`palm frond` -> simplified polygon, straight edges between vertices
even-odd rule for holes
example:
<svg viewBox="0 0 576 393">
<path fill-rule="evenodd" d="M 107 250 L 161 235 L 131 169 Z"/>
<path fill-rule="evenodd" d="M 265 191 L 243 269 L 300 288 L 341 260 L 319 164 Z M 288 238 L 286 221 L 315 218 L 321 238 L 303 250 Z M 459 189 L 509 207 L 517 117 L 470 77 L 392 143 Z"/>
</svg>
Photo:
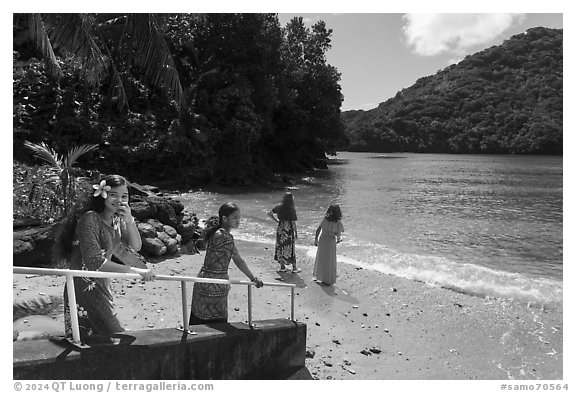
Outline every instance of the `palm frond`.
<svg viewBox="0 0 576 393">
<path fill-rule="evenodd" d="M 136 41 L 135 58 L 136 65 L 142 68 L 147 79 L 155 86 L 159 87 L 173 97 L 179 110 L 185 106 L 185 96 L 181 84 L 174 60 L 166 42 L 157 25 L 155 18 L 152 14 L 131 14 L 128 18 L 129 27 L 128 33 L 133 32 L 133 37 Z"/>
<path fill-rule="evenodd" d="M 29 28 L 32 39 L 42 54 L 52 74 L 59 77 L 63 74 L 57 60 L 44 22 L 40 14 L 35 13 L 29 15 Z"/>
<path fill-rule="evenodd" d="M 47 14 L 46 21 L 50 28 L 50 39 L 55 47 L 62 52 L 63 55 L 77 63 L 81 68 L 83 74 L 87 81 L 93 86 L 97 86 L 104 77 L 107 66 L 107 61 L 94 39 L 94 33 L 91 27 L 90 17 L 85 14 Z"/>
<path fill-rule="evenodd" d="M 43 142 L 36 144 L 28 141 L 24 141 L 24 146 L 28 148 L 34 152 L 36 156 L 42 159 L 58 169 L 61 169 L 63 164 L 62 159 L 53 149 L 49 147 Z"/>
<path fill-rule="evenodd" d="M 74 163 L 83 155 L 89 152 L 98 148 L 98 144 L 85 144 L 83 145 L 77 146 L 71 149 L 66 156 L 64 160 L 64 168 L 71 168 Z"/>
<path fill-rule="evenodd" d="M 113 60 L 111 60 L 110 65 L 111 76 L 110 89 L 109 93 L 112 97 L 116 97 L 118 101 L 118 109 L 121 110 L 125 107 L 129 109 L 128 104 L 128 100 L 126 92 L 120 75 Z"/>
</svg>

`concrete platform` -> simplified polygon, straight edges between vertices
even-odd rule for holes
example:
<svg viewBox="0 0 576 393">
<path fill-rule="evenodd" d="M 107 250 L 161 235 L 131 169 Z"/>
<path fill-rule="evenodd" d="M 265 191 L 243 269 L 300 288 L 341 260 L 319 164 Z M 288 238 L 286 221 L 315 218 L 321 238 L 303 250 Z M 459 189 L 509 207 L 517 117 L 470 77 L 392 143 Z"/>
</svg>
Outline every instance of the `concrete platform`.
<svg viewBox="0 0 576 393">
<path fill-rule="evenodd" d="M 305 324 L 284 319 L 254 321 L 255 328 L 243 323 L 229 323 L 193 326 L 196 335 L 190 335 L 176 329 L 163 329 L 127 332 L 108 337 L 114 342 L 104 343 L 92 343 L 87 347 L 79 348 L 62 339 L 18 341 L 13 343 L 13 379 L 19 380 L 36 379 L 52 380 L 57 379 L 87 379 L 94 380 L 107 379 L 162 380 L 181 379 L 193 380 L 226 379 L 285 379 L 295 375 L 305 375 L 306 328 Z"/>
</svg>

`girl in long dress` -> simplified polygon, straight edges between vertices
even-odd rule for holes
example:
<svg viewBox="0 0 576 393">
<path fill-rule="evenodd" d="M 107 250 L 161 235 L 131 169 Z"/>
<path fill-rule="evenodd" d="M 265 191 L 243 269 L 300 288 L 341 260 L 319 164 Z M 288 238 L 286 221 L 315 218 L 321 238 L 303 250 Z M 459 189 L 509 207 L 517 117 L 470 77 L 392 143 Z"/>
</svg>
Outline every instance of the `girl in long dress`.
<svg viewBox="0 0 576 393">
<path fill-rule="evenodd" d="M 328 207 L 325 217 L 316 230 L 315 241 L 315 246 L 318 247 L 315 260 L 313 275 L 317 281 L 319 281 L 326 285 L 331 285 L 336 282 L 337 270 L 337 265 L 336 244 L 342 240 L 341 235 L 344 230 L 341 220 L 342 216 L 340 207 L 335 204 Z"/>
<path fill-rule="evenodd" d="M 233 237 L 229 230 L 239 227 L 241 216 L 240 208 L 232 203 L 226 203 L 220 207 L 218 216 L 214 216 L 208 219 L 204 233 L 204 240 L 207 245 L 206 253 L 203 265 L 197 277 L 229 280 L 228 269 L 231 259 L 242 272 L 259 288 L 264 285 L 250 270 L 236 248 Z M 224 322 L 228 322 L 228 295 L 230 288 L 229 284 L 206 283 L 194 282 L 189 323 L 191 325 Z"/>
<path fill-rule="evenodd" d="M 280 264 L 280 268 L 277 272 L 287 272 L 286 265 L 292 265 L 292 272 L 297 273 L 301 271 L 296 265 L 295 242 L 298 237 L 296 225 L 297 219 L 293 196 L 290 192 L 286 192 L 283 197 L 282 202 L 274 207 L 268 214 L 272 219 L 278 223 L 276 234 L 276 239 L 274 259 Z M 275 218 L 274 214 L 278 215 Z"/>
<path fill-rule="evenodd" d="M 108 272 L 139 273 L 144 281 L 154 280 L 155 274 L 147 268 L 139 268 L 113 262 L 112 257 L 123 243 L 137 251 L 141 249 L 141 238 L 129 205 L 128 182 L 124 177 L 117 175 L 108 175 L 95 185 L 86 199 L 77 204 L 64 220 L 55 237 L 54 255 L 58 263 L 63 262 L 72 269 Z M 74 277 L 74 282 L 77 310 L 69 309 L 67 286 L 64 290 L 65 314 L 65 332 L 68 337 L 72 337 L 70 312 L 76 312 L 78 316 L 80 335 L 82 341 L 94 335 L 107 335 L 124 331 L 118 319 L 113 302 L 110 279 L 104 278 Z"/>
</svg>

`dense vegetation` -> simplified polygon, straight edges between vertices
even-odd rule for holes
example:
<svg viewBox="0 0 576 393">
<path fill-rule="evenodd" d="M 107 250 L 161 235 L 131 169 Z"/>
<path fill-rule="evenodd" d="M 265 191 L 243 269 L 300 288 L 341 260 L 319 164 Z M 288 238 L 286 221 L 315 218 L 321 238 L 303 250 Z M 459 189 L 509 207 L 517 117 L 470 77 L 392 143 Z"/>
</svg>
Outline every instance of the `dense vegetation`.
<svg viewBox="0 0 576 393">
<path fill-rule="evenodd" d="M 346 126 L 347 150 L 385 152 L 400 151 L 442 153 L 542 154 L 562 154 L 563 110 L 563 31 L 558 29 L 534 28 L 512 37 L 499 46 L 494 46 L 471 56 L 430 76 L 419 79 L 414 85 L 399 92 L 392 98 L 370 111 L 349 111 L 341 114 Z"/>
<path fill-rule="evenodd" d="M 13 89 L 13 151 L 15 160 L 27 163 L 39 163 L 23 142 L 44 143 L 60 153 L 82 144 L 98 144 L 99 148 L 79 159 L 80 166 L 106 173 L 120 173 L 136 181 L 173 180 L 182 185 L 211 182 L 231 184 L 253 183 L 268 178 L 276 171 L 297 171 L 321 165 L 326 152 L 331 152 L 343 139 L 343 126 L 340 116 L 342 97 L 339 84 L 340 75 L 334 67 L 326 63 L 326 53 L 330 48 L 332 31 L 321 21 L 309 28 L 305 27 L 301 18 L 294 18 L 282 29 L 276 14 L 165 14 L 161 15 L 77 14 L 14 14 Z M 141 54 L 143 40 L 152 44 L 144 59 Z M 78 52 L 85 58 L 78 60 Z"/>
</svg>

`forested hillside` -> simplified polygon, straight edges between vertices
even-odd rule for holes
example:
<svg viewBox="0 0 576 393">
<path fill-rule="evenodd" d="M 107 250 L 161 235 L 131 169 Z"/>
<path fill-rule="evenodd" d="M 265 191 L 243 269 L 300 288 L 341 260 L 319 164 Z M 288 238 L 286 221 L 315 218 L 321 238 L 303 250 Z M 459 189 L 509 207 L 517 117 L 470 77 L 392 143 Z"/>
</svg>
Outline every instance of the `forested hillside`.
<svg viewBox="0 0 576 393">
<path fill-rule="evenodd" d="M 414 85 L 399 92 L 392 98 L 370 111 L 349 111 L 342 114 L 346 129 L 347 143 L 343 149 L 355 151 L 368 151 L 387 152 L 398 151 L 444 153 L 542 154 L 562 154 L 563 128 L 563 31 L 558 29 L 532 28 L 525 33 L 513 36 L 501 45 L 492 47 L 467 57 L 457 64 L 448 67 L 431 76 L 420 78 Z"/>
<path fill-rule="evenodd" d="M 13 14 L 13 143 L 14 159 L 21 162 L 38 162 L 23 145 L 25 140 L 36 143 L 45 142 L 57 152 L 63 153 L 79 144 L 98 144 L 99 149 L 80 158 L 80 166 L 106 173 L 116 172 L 137 180 L 175 180 L 181 183 L 201 183 L 250 184 L 269 178 L 275 171 L 299 171 L 322 164 L 325 154 L 342 141 L 340 73 L 326 62 L 326 53 L 331 47 L 331 31 L 321 20 L 309 28 L 297 17 L 281 28 L 276 14 Z"/>
</svg>

